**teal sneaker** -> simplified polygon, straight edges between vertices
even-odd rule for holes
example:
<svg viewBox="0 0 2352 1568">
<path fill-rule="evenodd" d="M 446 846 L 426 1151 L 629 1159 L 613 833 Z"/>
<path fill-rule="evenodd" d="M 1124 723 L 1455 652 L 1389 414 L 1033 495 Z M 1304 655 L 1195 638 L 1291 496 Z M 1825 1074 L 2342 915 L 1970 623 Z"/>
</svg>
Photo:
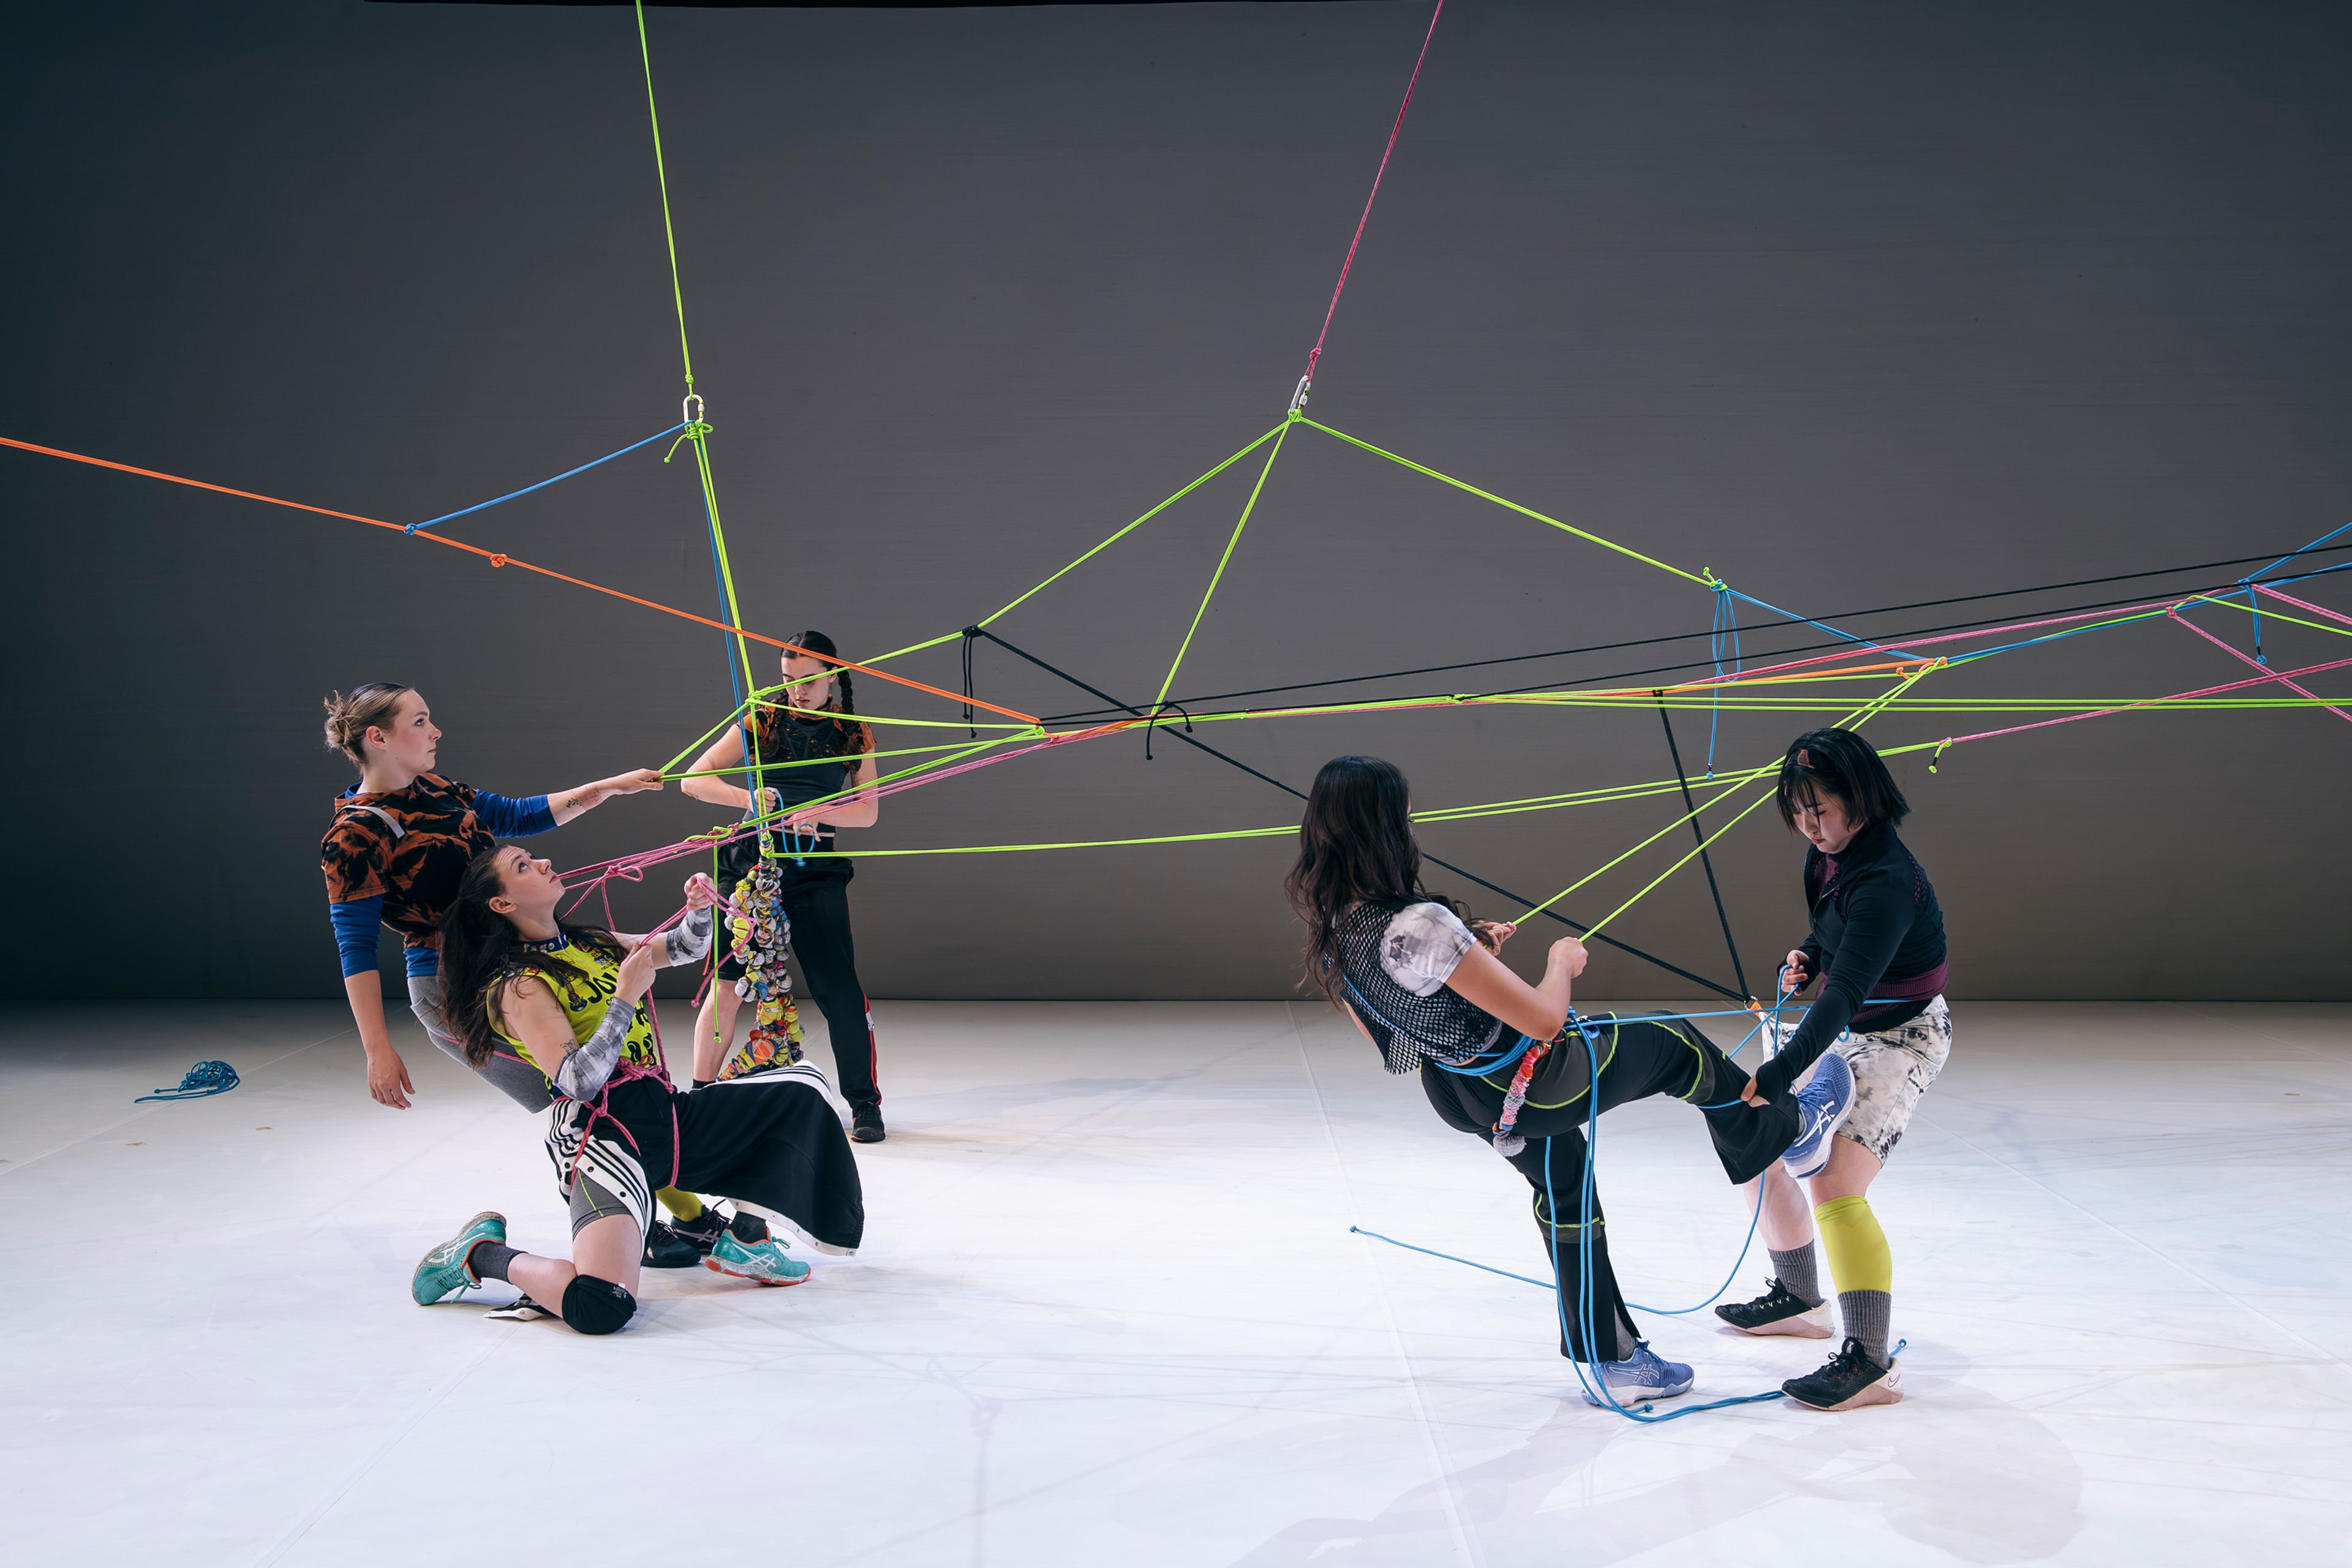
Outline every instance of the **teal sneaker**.
<svg viewBox="0 0 2352 1568">
<path fill-rule="evenodd" d="M 703 1263 L 714 1271 L 771 1286 L 788 1286 L 806 1280 L 811 1271 L 807 1264 L 787 1255 L 783 1244 L 772 1237 L 748 1245 L 730 1231 L 721 1234 Z"/>
<path fill-rule="evenodd" d="M 480 1286 L 466 1262 L 476 1244 L 487 1240 L 504 1245 L 507 1234 L 505 1216 L 487 1210 L 475 1215 L 456 1237 L 429 1251 L 418 1263 L 412 1279 L 412 1297 L 418 1305 L 430 1305 Z"/>
</svg>

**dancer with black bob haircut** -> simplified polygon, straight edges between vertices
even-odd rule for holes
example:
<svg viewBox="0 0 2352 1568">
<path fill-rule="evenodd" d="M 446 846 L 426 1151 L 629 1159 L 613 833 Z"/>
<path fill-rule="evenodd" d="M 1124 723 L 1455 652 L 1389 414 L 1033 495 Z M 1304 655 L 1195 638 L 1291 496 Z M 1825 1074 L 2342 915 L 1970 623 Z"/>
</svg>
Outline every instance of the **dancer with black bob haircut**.
<svg viewBox="0 0 2352 1568">
<path fill-rule="evenodd" d="M 1952 1049 L 1952 1027 L 1944 992 L 1948 970 L 1943 917 L 1932 885 L 1896 832 L 1910 807 L 1874 748 L 1850 730 L 1822 727 L 1796 737 L 1779 769 L 1777 805 L 1785 825 L 1810 842 L 1801 870 L 1811 930 L 1802 945 L 1788 953 L 1779 984 L 1784 996 L 1820 982 L 1819 998 L 1799 1022 L 1780 1025 L 1780 1048 L 1757 1073 L 1748 1093 L 1768 1100 L 1819 1064 L 1843 1059 L 1856 1085 L 1854 1109 L 1815 1159 L 1766 1173 L 1758 1223 L 1775 1268 L 1762 1297 L 1716 1308 L 1722 1320 L 1746 1333 L 1824 1339 L 1832 1333 L 1819 1283 L 1813 1237 L 1817 1224 L 1838 1299 L 1843 1346 L 1820 1370 L 1782 1384 L 1790 1397 L 1828 1411 L 1897 1402 L 1904 1396 L 1900 1368 L 1890 1352 L 1892 1253 L 1865 1195 Z M 1797 1184 L 1809 1180 L 1811 1205 Z"/>
<path fill-rule="evenodd" d="M 825 1247 L 853 1250 L 862 1238 L 864 1215 L 858 1172 L 817 1069 L 806 1064 L 772 1067 L 695 1093 L 677 1092 L 663 1067 L 647 995 L 656 968 L 699 961 L 710 942 L 717 889 L 698 872 L 686 882 L 688 910 L 676 930 L 634 937 L 558 920 L 565 883 L 548 861 L 502 845 L 470 862 L 441 929 L 449 1019 L 474 1064 L 504 1056 L 541 1075 L 551 1094 L 545 1143 L 572 1215 L 572 1258 L 533 1256 L 507 1246 L 504 1216 L 484 1212 L 418 1263 L 411 1295 L 425 1306 L 496 1279 L 510 1281 L 584 1334 L 614 1332 L 634 1314 L 641 1250 L 656 1190 L 667 1186 L 756 1204 L 788 1219 Z M 754 1215 L 739 1211 L 704 1261 L 712 1269 L 773 1286 L 799 1283 L 810 1271 Z"/>
<path fill-rule="evenodd" d="M 824 632 L 800 632 L 779 661 L 788 689 L 704 751 L 680 785 L 689 797 L 743 809 L 748 819 L 830 801 L 822 820 L 802 828 L 772 827 L 734 839 L 720 850 L 719 874 L 723 891 L 732 899 L 759 866 L 762 836 L 773 858 L 793 953 L 799 961 L 808 991 L 826 1020 L 840 1088 L 852 1113 L 852 1137 L 864 1143 L 886 1138 L 870 1004 L 856 971 L 846 887 L 856 873 L 850 858 L 835 853 L 835 829 L 872 827 L 879 817 L 871 728 L 857 718 L 851 673 L 838 666 L 838 647 Z M 730 1054 L 740 1001 L 733 987 L 745 970 L 722 938 L 715 978 L 697 1025 L 694 1078 L 700 1084 L 781 1060 L 773 1042 L 755 1041 Z M 756 754 L 765 801 L 753 802 L 750 763 Z M 740 784 L 711 774 L 743 768 Z"/>
<path fill-rule="evenodd" d="M 1406 780 L 1395 765 L 1375 757 L 1339 756 L 1318 773 L 1300 826 L 1300 855 L 1285 885 L 1293 907 L 1307 928 L 1307 976 L 1374 1044 L 1390 1073 L 1418 1070 L 1428 1100 L 1448 1127 L 1489 1140 L 1532 1188 L 1535 1217 L 1555 1272 L 1563 1356 L 1592 1364 L 1602 1392 L 1617 1404 L 1680 1395 L 1694 1386 L 1692 1368 L 1662 1359 L 1637 1335 L 1613 1273 L 1597 1200 L 1588 1239 L 1577 1221 L 1555 1215 L 1548 1193 L 1582 1193 L 1588 1148 L 1583 1131 L 1596 1079 L 1600 1110 L 1661 1094 L 1698 1106 L 1728 1179 L 1751 1181 L 1791 1148 L 1822 1142 L 1847 1107 L 1832 1073 L 1797 1095 L 1783 1087 L 1758 1105 L 1740 1101 L 1746 1074 L 1685 1021 L 1606 1014 L 1580 1020 L 1571 1008 L 1571 984 L 1587 962 L 1583 944 L 1569 936 L 1551 944 L 1541 981 L 1530 986 L 1496 956 L 1514 925 L 1463 920 L 1459 906 L 1423 887 Z"/>
</svg>

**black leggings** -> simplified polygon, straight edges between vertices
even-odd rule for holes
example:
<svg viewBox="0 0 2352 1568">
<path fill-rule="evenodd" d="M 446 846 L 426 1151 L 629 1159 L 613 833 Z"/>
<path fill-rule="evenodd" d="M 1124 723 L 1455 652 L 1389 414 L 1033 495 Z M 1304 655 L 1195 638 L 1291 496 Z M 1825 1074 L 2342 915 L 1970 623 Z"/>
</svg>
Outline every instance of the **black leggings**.
<svg viewBox="0 0 2352 1568">
<path fill-rule="evenodd" d="M 1581 1216 L 1587 1142 L 1583 1132 L 1593 1077 L 1582 1037 L 1572 1027 L 1539 1066 L 1514 1129 L 1526 1146 L 1507 1159 L 1531 1185 L 1536 1225 L 1555 1267 L 1564 1325 L 1560 1353 L 1580 1362 L 1621 1360 L 1631 1353 L 1638 1338 L 1610 1262 L 1605 1227 L 1596 1185 L 1587 1275 Z M 1590 1020 L 1598 1045 L 1600 1111 L 1660 1094 L 1708 1109 L 1702 1111 L 1719 1162 L 1735 1185 L 1757 1177 L 1789 1146 L 1800 1126 L 1794 1098 L 1784 1096 L 1759 1110 L 1738 1100 L 1749 1076 L 1686 1021 L 1606 1015 Z M 1508 1072 L 1482 1078 L 1449 1073 L 1432 1063 L 1420 1071 L 1424 1090 L 1442 1120 L 1457 1131 L 1490 1138 L 1509 1081 Z M 1578 1298 L 1589 1285 L 1599 1356 L 1586 1342 Z M 1556 1216 L 1546 1204 L 1547 1160 L 1551 1191 L 1560 1212 Z"/>
<path fill-rule="evenodd" d="M 852 1107 L 879 1107 L 877 1057 L 868 1000 L 856 970 L 845 879 L 829 878 L 784 886 L 782 901 L 792 925 L 791 944 L 813 999 L 826 1020 L 835 1062 L 835 1077 L 842 1093 Z"/>
</svg>

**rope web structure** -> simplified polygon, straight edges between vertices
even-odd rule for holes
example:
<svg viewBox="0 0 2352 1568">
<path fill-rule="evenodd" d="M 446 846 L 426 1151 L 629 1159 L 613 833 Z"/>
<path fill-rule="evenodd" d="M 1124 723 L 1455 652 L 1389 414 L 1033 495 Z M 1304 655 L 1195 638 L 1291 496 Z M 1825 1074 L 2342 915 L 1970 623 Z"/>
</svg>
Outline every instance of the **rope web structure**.
<svg viewBox="0 0 2352 1568">
<path fill-rule="evenodd" d="M 683 395 L 677 421 L 617 450 L 507 494 L 418 522 L 395 521 L 0 436 L 0 446 L 386 531 L 498 569 L 513 569 L 721 634 L 733 706 L 660 770 L 671 781 L 714 738 L 774 710 L 801 714 L 790 687 L 754 679 L 752 647 L 800 653 L 885 684 L 915 712 L 859 715 L 877 733 L 876 796 L 930 787 L 1024 758 L 1133 732 L 1193 748 L 1300 800 L 1305 792 L 1218 749 L 1218 728 L 1445 708 L 1629 709 L 1658 714 L 1675 772 L 1572 791 L 1439 805 L 1412 814 L 1423 826 L 1644 801 L 1659 809 L 1654 830 L 1545 897 L 1515 892 L 1435 855 L 1426 858 L 1519 905 L 1518 922 L 1541 915 L 1727 1000 L 1732 1007 L 1691 1017 L 1762 1016 L 1740 964 L 1707 851 L 1770 800 L 1779 758 L 1717 759 L 1718 722 L 1725 712 L 1782 713 L 1862 728 L 1883 716 L 1935 715 L 1967 721 L 1938 738 L 1879 748 L 1888 757 L 1927 752 L 1931 773 L 1949 750 L 2121 715 L 2314 710 L 2352 722 L 2352 696 L 2323 696 L 2307 682 L 2352 668 L 2352 615 L 2288 590 L 2352 568 L 2352 521 L 2294 549 L 1811 616 L 1769 604 L 1717 575 L 1643 552 L 1314 417 L 1306 411 L 1335 317 L 1444 8 L 1438 0 L 1303 375 L 1274 425 L 1030 587 L 967 626 L 856 661 L 816 653 L 744 624 L 719 505 L 709 421 L 695 376 L 643 4 L 635 15 L 681 355 Z M 1694 631 L 1225 692 L 1182 693 L 1179 677 L 1279 459 L 1292 442 L 1320 442 L 1558 532 L 1562 548 L 1610 553 L 1689 591 Z M 1002 625 L 1229 470 L 1255 464 L 1255 482 L 1150 700 L 1114 696 L 1005 638 Z M 714 571 L 716 616 L 672 605 L 450 534 L 448 527 L 666 440 L 690 450 Z M 2137 626 L 2170 626 L 2225 663 L 2231 678 L 2180 691 L 2093 697 L 1959 695 L 1948 690 L 1950 671 Z M 1624 943 L 1612 930 L 1627 912 L 1697 862 L 1714 893 L 1732 969 L 1713 976 Z M 582 898 L 756 832 L 763 858 L 777 855 L 766 830 L 810 826 L 850 791 L 572 872 Z M 1202 832 L 856 850 L 862 858 L 1004 855 L 1280 837 L 1296 832 L 1295 820 Z M 974 694 L 970 656 L 982 642 L 1057 679 L 1092 705 L 1037 715 Z M 1633 668 L 1593 678 L 1349 699 L 1341 689 L 1428 676 L 1509 679 L 1517 666 L 1621 651 Z M 2341 656 L 2276 668 L 2263 636 L 2284 625 L 2340 640 Z M 893 668 L 915 655 L 959 643 L 966 663 L 962 690 L 929 683 Z M 1994 608 L 2003 599 L 2096 589 L 2110 595 L 2011 619 Z M 1741 638 L 1801 627 L 1822 639 L 1763 656 L 1743 652 Z M 1675 715 L 1707 721 L 1706 756 L 1686 769 Z M 757 801 L 764 775 L 780 768 L 748 742 L 742 767 Z M 1574 897 L 1607 908 L 1571 917 L 1560 907 Z M 1908 616 L 1894 631 L 1849 629 Z"/>
</svg>

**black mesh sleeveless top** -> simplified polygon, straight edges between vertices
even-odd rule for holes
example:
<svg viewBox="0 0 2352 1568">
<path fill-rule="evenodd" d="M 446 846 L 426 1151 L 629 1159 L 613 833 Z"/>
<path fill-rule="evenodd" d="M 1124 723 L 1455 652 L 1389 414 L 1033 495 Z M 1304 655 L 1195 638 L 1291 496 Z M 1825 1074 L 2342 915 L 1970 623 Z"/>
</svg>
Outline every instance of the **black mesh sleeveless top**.
<svg viewBox="0 0 2352 1568">
<path fill-rule="evenodd" d="M 1344 983 L 1342 994 L 1380 1049 L 1387 1071 L 1400 1074 L 1414 1070 L 1424 1061 L 1433 1059 L 1457 1064 L 1493 1046 L 1505 1028 L 1503 1022 L 1443 984 L 1429 995 L 1417 995 L 1391 977 L 1382 962 L 1382 948 L 1396 916 L 1412 906 L 1413 900 L 1360 901 L 1340 917 L 1335 927 Z"/>
</svg>

